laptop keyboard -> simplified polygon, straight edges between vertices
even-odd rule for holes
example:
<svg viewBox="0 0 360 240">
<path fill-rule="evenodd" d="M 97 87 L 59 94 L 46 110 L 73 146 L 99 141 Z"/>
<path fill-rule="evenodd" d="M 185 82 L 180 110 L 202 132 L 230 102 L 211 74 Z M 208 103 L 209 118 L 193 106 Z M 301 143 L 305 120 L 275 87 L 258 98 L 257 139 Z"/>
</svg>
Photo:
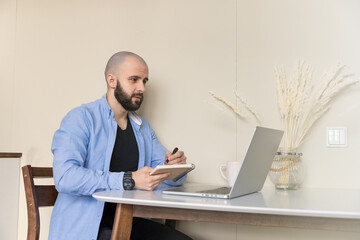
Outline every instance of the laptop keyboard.
<svg viewBox="0 0 360 240">
<path fill-rule="evenodd" d="M 207 190 L 199 191 L 199 193 L 205 193 L 220 194 L 229 194 L 231 190 L 231 188 L 229 187 L 219 187 L 221 188 L 211 189 Z"/>
</svg>

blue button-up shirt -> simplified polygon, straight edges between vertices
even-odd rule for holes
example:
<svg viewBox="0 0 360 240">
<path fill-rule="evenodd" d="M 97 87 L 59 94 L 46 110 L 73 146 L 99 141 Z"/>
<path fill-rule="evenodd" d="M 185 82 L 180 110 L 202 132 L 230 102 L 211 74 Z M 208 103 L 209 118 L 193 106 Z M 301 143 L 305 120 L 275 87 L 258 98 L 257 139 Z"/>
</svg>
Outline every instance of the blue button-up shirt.
<svg viewBox="0 0 360 240">
<path fill-rule="evenodd" d="M 54 240 L 91 240 L 96 240 L 105 202 L 98 201 L 91 196 L 94 192 L 106 190 L 123 189 L 123 172 L 109 172 L 110 162 L 116 137 L 117 123 L 105 95 L 100 99 L 91 103 L 85 104 L 70 111 L 63 119 L 60 127 L 55 133 L 52 145 L 52 151 L 54 156 L 53 167 L 55 186 L 59 193 L 51 217 L 49 239 Z M 147 121 L 132 111 L 129 115 L 139 150 L 139 158 L 138 169 L 148 166 L 154 167 L 164 163 L 166 150 L 161 144 Z M 174 186 L 184 183 L 186 176 L 176 182 L 165 181 L 166 184 Z"/>
</svg>

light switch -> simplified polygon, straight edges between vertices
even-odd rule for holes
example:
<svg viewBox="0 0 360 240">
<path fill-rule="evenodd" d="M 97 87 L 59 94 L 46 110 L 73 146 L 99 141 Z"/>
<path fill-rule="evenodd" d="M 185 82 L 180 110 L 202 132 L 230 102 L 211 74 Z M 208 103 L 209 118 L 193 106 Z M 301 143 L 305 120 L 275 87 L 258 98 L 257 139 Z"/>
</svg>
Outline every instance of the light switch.
<svg viewBox="0 0 360 240">
<path fill-rule="evenodd" d="M 347 144 L 347 135 L 345 130 L 343 129 L 340 130 L 339 140 L 339 144 L 343 145 L 346 144 Z"/>
<path fill-rule="evenodd" d="M 340 130 L 339 129 L 335 129 L 334 132 L 334 140 L 333 144 L 340 144 Z"/>
<path fill-rule="evenodd" d="M 330 147 L 347 147 L 347 127 L 328 127 L 326 137 L 327 135 L 327 146 Z"/>
</svg>

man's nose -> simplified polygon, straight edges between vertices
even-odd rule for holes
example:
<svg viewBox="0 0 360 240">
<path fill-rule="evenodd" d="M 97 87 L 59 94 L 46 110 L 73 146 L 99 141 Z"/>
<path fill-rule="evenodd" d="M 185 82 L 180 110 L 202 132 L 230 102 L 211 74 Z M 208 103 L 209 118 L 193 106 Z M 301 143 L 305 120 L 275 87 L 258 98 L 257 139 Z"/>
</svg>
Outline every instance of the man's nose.
<svg viewBox="0 0 360 240">
<path fill-rule="evenodd" d="M 142 81 L 138 81 L 137 88 L 137 92 L 145 92 L 146 88 L 144 82 Z"/>
</svg>

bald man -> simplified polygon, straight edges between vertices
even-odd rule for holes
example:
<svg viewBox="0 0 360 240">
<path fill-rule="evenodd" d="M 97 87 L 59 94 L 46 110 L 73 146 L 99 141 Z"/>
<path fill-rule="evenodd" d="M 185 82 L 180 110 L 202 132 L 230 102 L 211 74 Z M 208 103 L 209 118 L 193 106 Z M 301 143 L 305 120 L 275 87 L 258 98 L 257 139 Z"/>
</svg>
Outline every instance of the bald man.
<svg viewBox="0 0 360 240">
<path fill-rule="evenodd" d="M 172 186 L 179 186 L 185 182 L 186 176 L 175 182 L 166 180 L 168 173 L 152 176 L 148 175 L 156 165 L 163 164 L 167 158 L 170 164 L 186 164 L 186 157 L 182 150 L 173 155 L 162 146 L 148 122 L 135 112 L 141 106 L 149 77 L 149 71 L 146 62 L 139 56 L 130 52 L 118 52 L 111 57 L 106 65 L 105 74 L 107 89 L 106 94 L 100 99 L 73 109 L 63 119 L 59 129 L 55 132 L 52 145 L 52 152 L 54 156 L 53 166 L 55 185 L 59 193 L 51 217 L 49 239 L 63 240 L 96 240 L 110 240 L 116 205 L 111 203 L 103 203 L 92 198 L 92 194 L 97 191 L 110 190 L 131 190 L 138 189 L 152 191 L 162 183 Z M 134 218 L 131 239 L 190 239 L 189 237 L 164 225 L 146 219 Z"/>
</svg>

